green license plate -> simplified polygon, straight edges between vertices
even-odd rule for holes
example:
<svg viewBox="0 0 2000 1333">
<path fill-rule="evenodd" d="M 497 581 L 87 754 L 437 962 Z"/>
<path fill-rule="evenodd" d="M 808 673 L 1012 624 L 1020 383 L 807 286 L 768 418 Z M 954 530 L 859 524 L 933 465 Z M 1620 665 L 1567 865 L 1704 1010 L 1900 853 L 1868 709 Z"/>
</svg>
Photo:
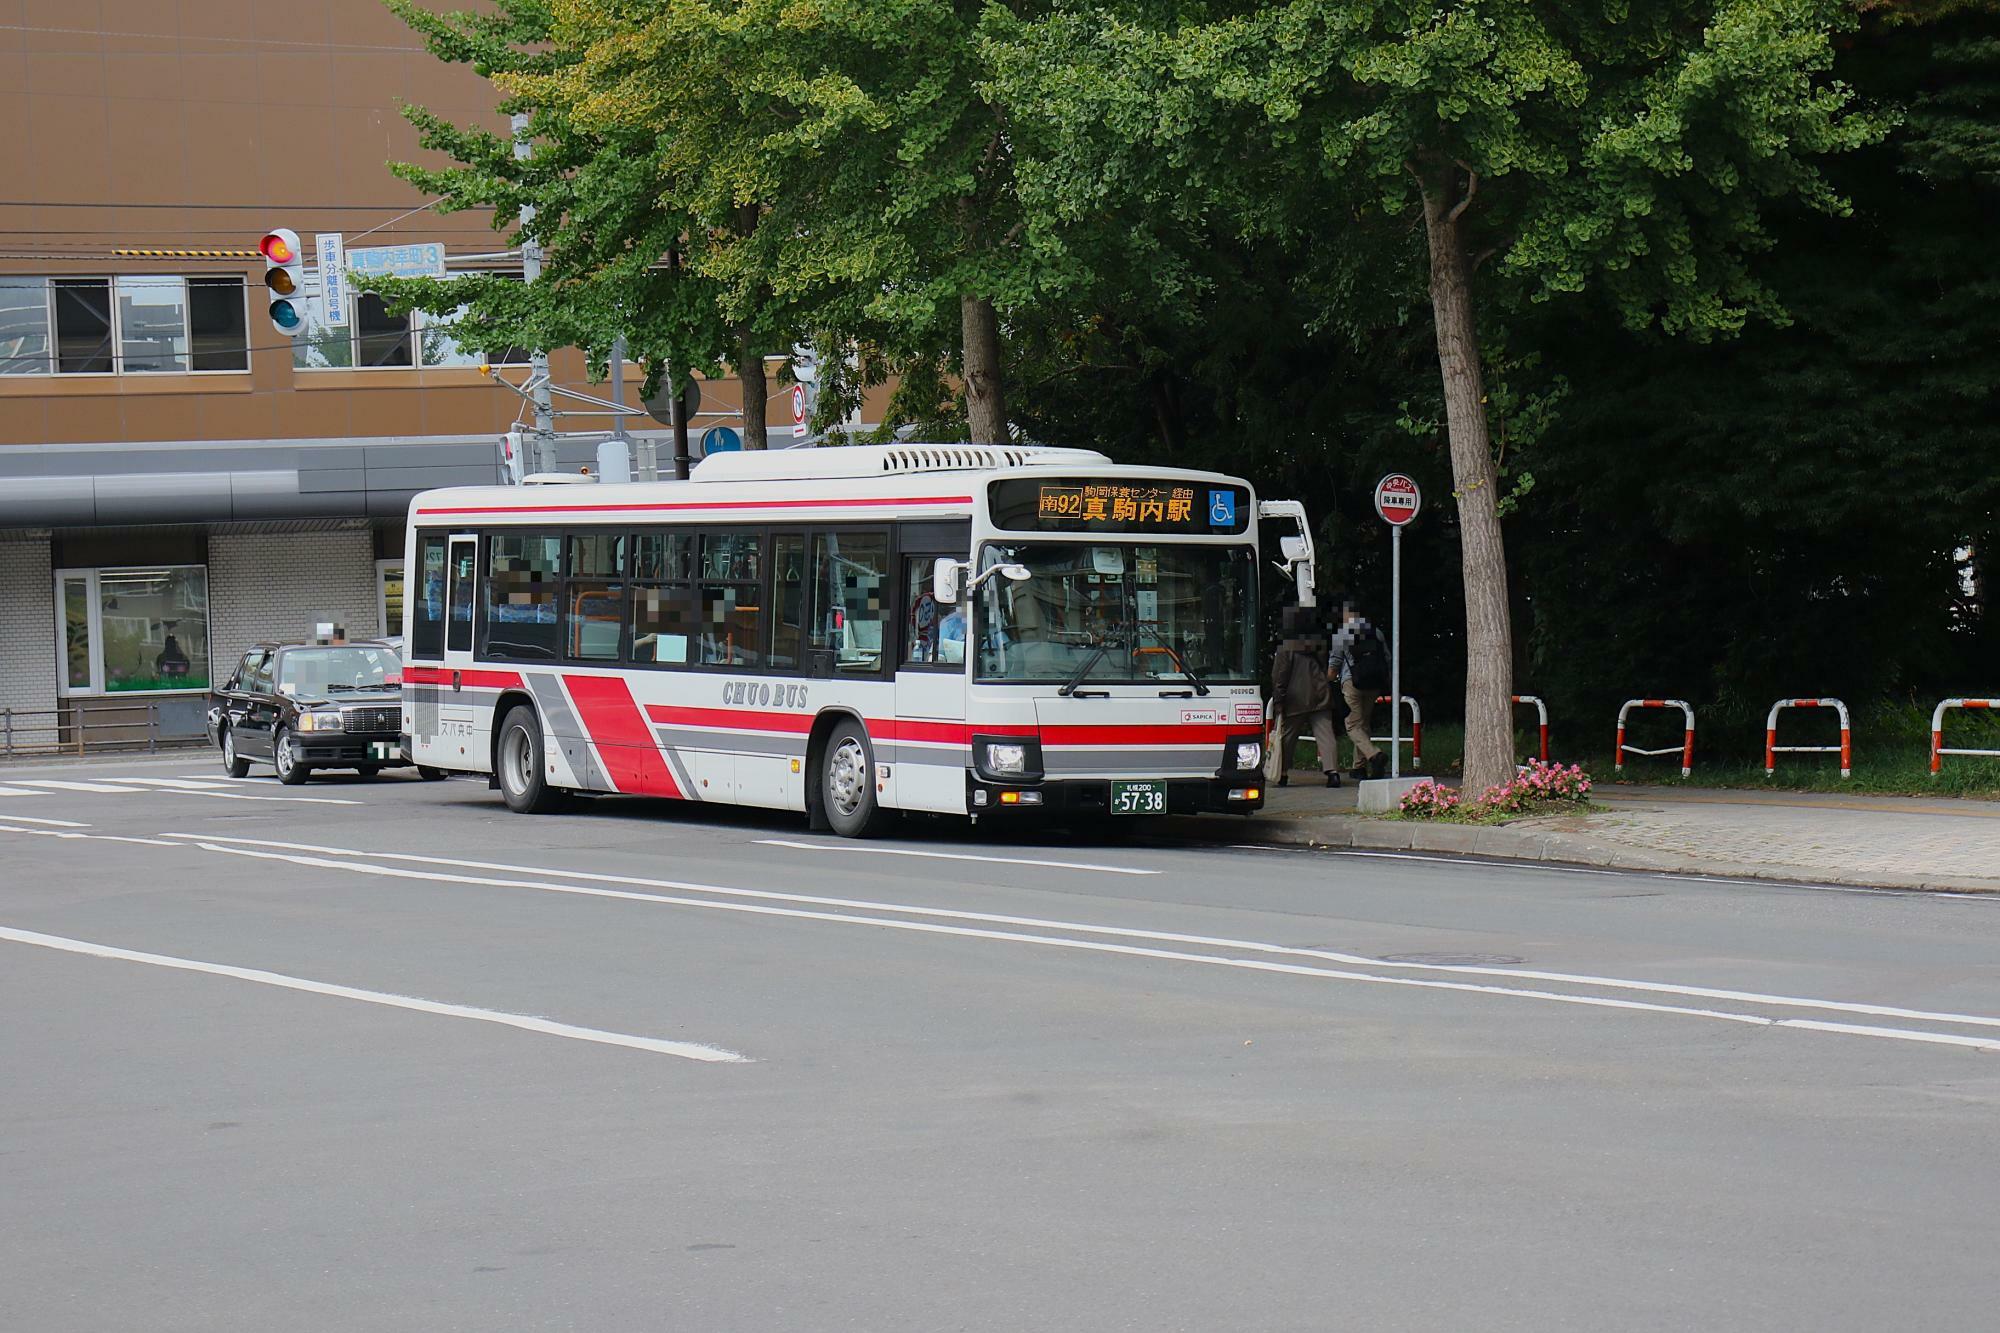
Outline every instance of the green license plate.
<svg viewBox="0 0 2000 1333">
<path fill-rule="evenodd" d="M 1167 809 L 1167 784 L 1161 780 L 1126 780 L 1112 782 L 1110 792 L 1110 813 L 1128 815 L 1165 814 Z"/>
<path fill-rule="evenodd" d="M 370 759 L 381 760 L 394 760 L 400 758 L 400 743 L 380 742 L 371 742 L 368 747 Z"/>
</svg>

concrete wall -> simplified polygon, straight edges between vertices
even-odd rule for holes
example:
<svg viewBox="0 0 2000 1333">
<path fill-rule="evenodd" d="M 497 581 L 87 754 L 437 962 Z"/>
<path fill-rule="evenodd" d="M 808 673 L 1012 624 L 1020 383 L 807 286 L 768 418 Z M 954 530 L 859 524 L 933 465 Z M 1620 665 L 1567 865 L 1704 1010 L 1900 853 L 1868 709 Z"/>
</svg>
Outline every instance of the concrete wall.
<svg viewBox="0 0 2000 1333">
<path fill-rule="evenodd" d="M 381 634 L 372 532 L 364 530 L 335 533 L 211 535 L 208 554 L 211 653 L 217 680 L 224 680 L 249 645 L 262 639 L 299 639 L 310 634 L 312 616 L 324 612 L 344 624 L 351 639 Z"/>
<path fill-rule="evenodd" d="M 0 706 L 20 710 L 49 710 L 57 704 L 58 666 L 53 587 L 49 543 L 45 540 L 29 541 L 0 541 Z M 16 742 L 50 739 L 46 731 L 53 719 L 37 717 L 38 735 L 24 736 L 25 721 L 15 722 Z"/>
</svg>

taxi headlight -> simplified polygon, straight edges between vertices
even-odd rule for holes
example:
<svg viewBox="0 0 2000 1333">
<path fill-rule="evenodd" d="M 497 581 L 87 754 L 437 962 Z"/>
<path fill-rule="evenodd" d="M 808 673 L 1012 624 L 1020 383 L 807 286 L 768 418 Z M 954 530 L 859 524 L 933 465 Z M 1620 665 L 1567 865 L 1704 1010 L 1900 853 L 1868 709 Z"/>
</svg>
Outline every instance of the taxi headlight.
<svg viewBox="0 0 2000 1333">
<path fill-rule="evenodd" d="M 307 712 L 301 714 L 299 720 L 299 731 L 306 732 L 341 731 L 343 725 L 342 716 L 336 712 Z"/>
</svg>

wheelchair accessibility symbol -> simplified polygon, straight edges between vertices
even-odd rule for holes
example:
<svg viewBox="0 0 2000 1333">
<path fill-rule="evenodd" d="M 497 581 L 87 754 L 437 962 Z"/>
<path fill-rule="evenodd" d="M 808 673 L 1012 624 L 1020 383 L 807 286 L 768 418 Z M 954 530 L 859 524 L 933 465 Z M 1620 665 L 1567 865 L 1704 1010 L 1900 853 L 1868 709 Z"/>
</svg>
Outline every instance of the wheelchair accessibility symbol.
<svg viewBox="0 0 2000 1333">
<path fill-rule="evenodd" d="M 1211 526 L 1217 528 L 1234 528 L 1236 524 L 1236 497 L 1233 491 L 1225 490 L 1211 490 L 1209 494 L 1208 516 Z"/>
</svg>

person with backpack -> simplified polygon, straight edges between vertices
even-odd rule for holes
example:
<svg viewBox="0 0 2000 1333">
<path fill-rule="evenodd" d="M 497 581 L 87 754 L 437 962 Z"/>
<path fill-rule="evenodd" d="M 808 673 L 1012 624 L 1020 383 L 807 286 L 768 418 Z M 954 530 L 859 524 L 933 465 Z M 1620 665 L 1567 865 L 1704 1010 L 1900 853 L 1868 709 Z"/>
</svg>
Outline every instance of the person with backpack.
<svg viewBox="0 0 2000 1333">
<path fill-rule="evenodd" d="M 1370 738 L 1374 700 L 1390 688 L 1390 666 L 1386 639 L 1349 601 L 1343 604 L 1343 621 L 1332 640 L 1328 663 L 1328 681 L 1336 682 L 1347 707 L 1346 731 L 1354 749 L 1353 776 L 1358 780 L 1386 775 L 1389 759 Z"/>
<path fill-rule="evenodd" d="M 1329 787 L 1341 787 L 1334 696 L 1330 680 L 1320 665 L 1326 660 L 1327 644 L 1309 608 L 1288 607 L 1282 616 L 1283 637 L 1272 662 L 1270 711 L 1277 723 L 1271 740 L 1276 754 L 1276 786 L 1288 786 L 1292 755 L 1299 737 L 1310 729 L 1317 745 L 1320 764 Z"/>
</svg>

